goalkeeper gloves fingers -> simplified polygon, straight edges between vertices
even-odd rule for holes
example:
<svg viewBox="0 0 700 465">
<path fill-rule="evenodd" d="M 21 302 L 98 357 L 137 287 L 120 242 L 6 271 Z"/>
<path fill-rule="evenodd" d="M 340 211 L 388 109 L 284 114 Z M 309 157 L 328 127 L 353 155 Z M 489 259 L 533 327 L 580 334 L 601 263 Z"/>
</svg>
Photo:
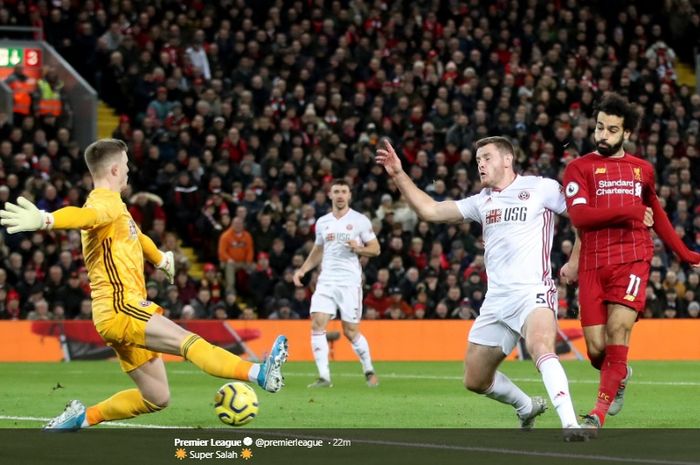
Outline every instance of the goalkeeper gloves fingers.
<svg viewBox="0 0 700 465">
<path fill-rule="evenodd" d="M 35 205 L 25 198 L 20 196 L 17 200 L 17 204 L 7 202 L 5 205 L 5 210 L 0 210 L 0 224 L 7 227 L 8 233 L 12 234 L 20 232 L 41 230 L 52 229 L 54 222 L 54 218 L 52 214 L 43 210 L 39 210 Z"/>
<path fill-rule="evenodd" d="M 163 271 L 167 278 L 172 285 L 174 283 L 175 267 L 174 257 L 172 251 L 167 252 L 163 252 L 161 262 L 157 266 L 158 269 Z"/>
</svg>

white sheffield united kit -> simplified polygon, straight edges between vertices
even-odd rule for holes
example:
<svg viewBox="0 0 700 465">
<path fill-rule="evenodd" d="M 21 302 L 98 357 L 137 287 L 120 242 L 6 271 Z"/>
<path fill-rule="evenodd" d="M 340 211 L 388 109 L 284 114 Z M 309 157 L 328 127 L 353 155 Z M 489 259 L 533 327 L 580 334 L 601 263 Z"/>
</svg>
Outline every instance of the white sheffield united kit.
<svg viewBox="0 0 700 465">
<path fill-rule="evenodd" d="M 521 334 L 523 325 L 532 310 L 543 307 L 551 308 L 556 315 L 558 301 L 556 287 L 551 276 L 551 254 L 554 226 L 554 214 L 565 212 L 566 206 L 561 186 L 555 180 L 533 176 L 517 176 L 513 182 L 503 190 L 485 188 L 479 194 L 457 201 L 458 208 L 465 219 L 482 223 L 485 246 L 485 262 L 488 278 L 488 290 L 479 314 L 469 334 L 469 342 L 487 346 L 501 347 L 505 354 L 509 354 L 515 346 Z"/>
<path fill-rule="evenodd" d="M 354 210 L 350 209 L 344 216 L 338 219 L 331 213 L 322 216 L 316 223 L 316 232 L 315 244 L 323 247 L 323 256 L 318 284 L 311 300 L 310 313 L 319 312 L 335 315 L 338 308 L 342 320 L 353 323 L 359 322 L 362 315 L 362 272 L 358 255 L 347 246 L 348 241 L 353 240 L 362 246 L 376 238 L 371 223 L 367 217 Z"/>
</svg>

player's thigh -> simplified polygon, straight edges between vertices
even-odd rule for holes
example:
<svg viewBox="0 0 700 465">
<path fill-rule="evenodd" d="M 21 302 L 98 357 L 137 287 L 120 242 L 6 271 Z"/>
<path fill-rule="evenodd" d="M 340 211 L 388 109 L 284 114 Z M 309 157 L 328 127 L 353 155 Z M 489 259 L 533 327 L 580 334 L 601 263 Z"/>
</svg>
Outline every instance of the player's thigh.
<svg viewBox="0 0 700 465">
<path fill-rule="evenodd" d="M 313 314 L 320 313 L 329 315 L 331 319 L 336 315 L 337 306 L 333 294 L 334 292 L 333 287 L 326 284 L 319 284 L 312 296 L 310 304 L 310 313 L 313 319 Z"/>
<path fill-rule="evenodd" d="M 356 324 L 360 322 L 362 315 L 362 297 L 363 299 L 362 287 L 358 285 L 359 286 L 344 286 L 335 288 L 334 299 L 338 309 L 339 309 L 341 320 L 348 323 Z"/>
<path fill-rule="evenodd" d="M 129 343 L 108 343 L 115 352 L 122 370 L 127 374 L 149 363 L 151 360 L 160 358 L 160 353 Z"/>
<path fill-rule="evenodd" d="M 480 314 L 475 321 L 468 335 L 468 340 L 470 349 L 474 344 L 478 349 L 475 353 L 467 352 L 467 363 L 469 360 L 476 361 L 480 364 L 482 364 L 473 357 L 481 357 L 482 351 L 481 347 L 492 349 L 488 352 L 493 352 L 502 356 L 500 360 L 512 351 L 521 336 L 502 322 L 499 317 L 485 301 Z"/>
<path fill-rule="evenodd" d="M 607 344 L 616 345 L 624 345 L 628 346 L 631 333 L 633 326 L 640 314 L 636 310 L 627 306 L 618 304 L 609 304 L 609 312 L 608 321 L 605 330 L 606 340 Z"/>
<path fill-rule="evenodd" d="M 511 329 L 524 337 L 528 324 L 535 327 L 538 331 L 532 333 L 533 336 L 541 334 L 543 330 L 555 331 L 555 326 L 542 324 L 546 322 L 555 321 L 558 305 L 556 289 L 553 281 L 551 283 L 512 289 L 508 294 L 495 296 L 495 303 L 500 309 L 501 320 Z M 531 318 L 536 311 L 537 317 Z"/>
<path fill-rule="evenodd" d="M 579 309 L 581 324 L 584 329 L 589 326 L 605 325 L 607 321 L 607 307 L 605 301 L 605 295 L 600 268 L 591 270 L 581 270 L 579 273 Z"/>
<path fill-rule="evenodd" d="M 132 345 L 146 347 L 146 328 L 154 315 L 160 316 L 163 312 L 162 308 L 151 301 L 132 298 L 121 298 L 117 300 L 101 300 L 93 302 L 93 321 L 98 332 L 106 342 L 114 344 Z"/>
<path fill-rule="evenodd" d="M 636 261 L 636 262 L 613 265 L 605 268 L 604 293 L 604 299 L 607 304 L 616 304 L 630 308 L 639 313 L 644 311 L 646 296 L 646 287 L 649 277 L 650 263 L 646 261 Z M 609 308 L 607 310 L 608 316 L 610 316 Z"/>
<path fill-rule="evenodd" d="M 534 360 L 547 353 L 553 352 L 557 333 L 557 327 L 556 318 L 554 312 L 551 308 L 545 308 L 541 307 L 533 310 L 528 316 L 524 325 L 523 336 L 525 337 L 526 345 L 528 351 Z"/>
<path fill-rule="evenodd" d="M 319 312 L 311 313 L 312 331 L 324 331 L 327 326 L 328 322 L 332 319 L 333 315 L 327 313 Z"/>
<path fill-rule="evenodd" d="M 167 318 L 159 314 L 154 314 L 145 326 L 145 344 L 148 349 L 159 352 L 180 355 L 180 351 L 182 344 L 192 333 L 186 330 Z"/>
<path fill-rule="evenodd" d="M 170 399 L 170 394 L 166 370 L 162 358 L 159 357 L 151 359 L 137 368 L 127 373 L 136 384 L 143 397 L 150 402 L 162 407 L 166 407 Z M 144 348 L 139 350 L 145 351 Z"/>
</svg>

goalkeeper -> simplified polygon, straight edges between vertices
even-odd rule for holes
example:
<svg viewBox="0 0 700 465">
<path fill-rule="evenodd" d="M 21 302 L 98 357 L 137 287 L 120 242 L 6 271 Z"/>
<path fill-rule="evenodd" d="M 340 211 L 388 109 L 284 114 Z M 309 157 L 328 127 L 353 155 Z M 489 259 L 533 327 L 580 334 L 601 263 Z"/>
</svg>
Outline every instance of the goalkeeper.
<svg viewBox="0 0 700 465">
<path fill-rule="evenodd" d="M 10 234 L 28 231 L 56 229 L 80 229 L 84 259 L 90 280 L 94 324 L 99 334 L 116 353 L 122 370 L 132 378 L 138 389 L 123 390 L 87 409 L 78 399 L 70 401 L 63 412 L 46 425 L 46 429 L 75 430 L 107 421 L 131 418 L 141 414 L 159 411 L 168 405 L 170 395 L 166 371 L 160 353 L 180 355 L 213 376 L 255 382 L 270 392 L 277 392 L 283 385 L 281 366 L 287 359 L 287 341 L 285 336 L 278 336 L 264 364 L 254 364 L 207 342 L 197 335 L 187 331 L 162 315 L 162 308 L 147 300 L 144 276 L 144 257 L 157 266 L 173 283 L 174 263 L 172 252 L 160 252 L 150 238 L 141 233 L 121 199 L 120 193 L 126 188 L 129 170 L 126 143 L 115 139 L 101 139 L 92 144 L 85 150 L 85 159 L 95 184 L 83 208 L 66 207 L 51 213 L 40 210 L 26 198 L 18 197 L 16 205 L 8 202 L 4 210 L 0 210 L 0 222 Z"/>
</svg>

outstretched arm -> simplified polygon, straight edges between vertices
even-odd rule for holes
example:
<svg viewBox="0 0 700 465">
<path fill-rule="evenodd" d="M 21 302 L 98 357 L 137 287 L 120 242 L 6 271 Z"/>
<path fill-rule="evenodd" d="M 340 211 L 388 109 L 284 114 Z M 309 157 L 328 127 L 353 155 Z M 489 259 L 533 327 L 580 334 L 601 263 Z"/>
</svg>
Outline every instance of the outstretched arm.
<svg viewBox="0 0 700 465">
<path fill-rule="evenodd" d="M 653 229 L 665 244 L 667 244 L 681 260 L 689 263 L 696 267 L 700 265 L 700 254 L 692 251 L 687 247 L 676 233 L 666 213 L 660 203 L 655 194 L 647 196 L 650 204 L 654 219 Z"/>
<path fill-rule="evenodd" d="M 323 257 L 323 246 L 315 244 L 312 249 L 307 258 L 301 267 L 294 273 L 293 278 L 294 284 L 299 287 L 303 286 L 301 280 L 307 272 L 312 270 L 318 266 L 321 262 Z"/>
<path fill-rule="evenodd" d="M 464 221 L 464 218 L 455 202 L 450 200 L 438 202 L 433 199 L 427 194 L 416 186 L 402 168 L 401 163 L 394 149 L 388 141 L 389 140 L 383 139 L 383 148 L 378 149 L 376 155 L 376 162 L 384 167 L 386 171 L 393 180 L 410 205 L 422 219 L 431 222 L 459 222 Z"/>
<path fill-rule="evenodd" d="M 4 210 L 0 210 L 0 224 L 7 227 L 8 233 L 12 234 L 20 232 L 53 229 L 87 229 L 96 225 L 98 220 L 97 211 L 91 208 L 67 207 L 62 208 L 52 213 L 40 210 L 31 202 L 23 197 L 18 197 L 17 204 L 7 202 Z"/>
</svg>

